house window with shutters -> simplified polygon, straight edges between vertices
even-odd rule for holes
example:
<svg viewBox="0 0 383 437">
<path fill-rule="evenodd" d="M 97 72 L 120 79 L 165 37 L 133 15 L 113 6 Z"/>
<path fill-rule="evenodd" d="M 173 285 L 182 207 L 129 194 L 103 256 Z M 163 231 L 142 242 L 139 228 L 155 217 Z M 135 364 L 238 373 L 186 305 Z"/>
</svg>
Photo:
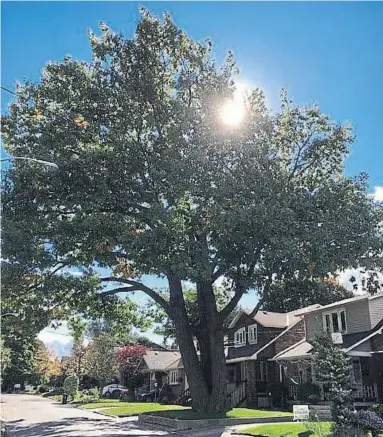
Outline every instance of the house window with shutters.
<svg viewBox="0 0 383 437">
<path fill-rule="evenodd" d="M 248 340 L 249 344 L 256 344 L 258 340 L 257 337 L 257 325 L 256 324 L 248 326 Z"/>
<path fill-rule="evenodd" d="M 241 328 L 234 333 L 234 343 L 235 347 L 239 347 L 245 345 L 246 343 L 246 330 L 245 328 Z"/>
<path fill-rule="evenodd" d="M 323 316 L 323 326 L 325 331 L 329 333 L 347 333 L 346 315 L 344 309 L 338 309 L 333 311 L 324 313 Z"/>
</svg>

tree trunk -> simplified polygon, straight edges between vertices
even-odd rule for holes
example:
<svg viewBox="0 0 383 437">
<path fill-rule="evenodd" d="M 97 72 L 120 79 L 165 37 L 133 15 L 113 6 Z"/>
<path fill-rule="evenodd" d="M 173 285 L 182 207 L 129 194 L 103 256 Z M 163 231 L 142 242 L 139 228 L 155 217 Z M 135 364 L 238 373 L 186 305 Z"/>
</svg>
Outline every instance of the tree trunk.
<svg viewBox="0 0 383 437">
<path fill-rule="evenodd" d="M 194 343 L 193 332 L 188 320 L 183 296 L 181 283 L 177 278 L 169 277 L 170 297 L 170 304 L 172 308 L 172 317 L 175 327 L 176 335 L 180 349 L 182 360 L 188 380 L 192 398 L 192 409 L 199 413 L 225 413 L 227 409 L 226 378 L 226 366 L 223 342 L 223 328 L 218 316 L 213 290 L 211 282 L 202 282 L 197 284 L 197 291 L 200 314 L 200 324 L 197 331 L 197 339 L 200 345 L 200 356 L 199 358 Z"/>
</svg>

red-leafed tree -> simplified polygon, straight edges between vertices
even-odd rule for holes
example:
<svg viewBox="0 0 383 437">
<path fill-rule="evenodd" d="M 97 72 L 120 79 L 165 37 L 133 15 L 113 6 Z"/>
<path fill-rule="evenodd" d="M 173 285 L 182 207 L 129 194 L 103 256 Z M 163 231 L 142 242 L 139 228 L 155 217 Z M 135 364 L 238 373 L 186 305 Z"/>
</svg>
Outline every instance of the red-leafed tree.
<svg viewBox="0 0 383 437">
<path fill-rule="evenodd" d="M 116 359 L 118 363 L 120 370 L 128 374 L 129 375 L 133 375 L 141 361 L 142 358 L 146 351 L 146 347 L 139 345 L 132 345 L 130 346 L 120 347 L 116 349 Z"/>
</svg>

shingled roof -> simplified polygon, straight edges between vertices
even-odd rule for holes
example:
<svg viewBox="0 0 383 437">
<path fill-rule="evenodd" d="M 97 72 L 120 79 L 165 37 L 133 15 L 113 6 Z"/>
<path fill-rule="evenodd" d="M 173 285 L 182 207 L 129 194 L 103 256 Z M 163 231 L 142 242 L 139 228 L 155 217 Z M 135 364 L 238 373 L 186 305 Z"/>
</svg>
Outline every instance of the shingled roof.
<svg viewBox="0 0 383 437">
<path fill-rule="evenodd" d="M 149 370 L 154 371 L 166 371 L 167 367 L 175 361 L 181 357 L 180 352 L 176 351 L 152 351 L 148 350 L 143 356 L 143 360 Z"/>
</svg>

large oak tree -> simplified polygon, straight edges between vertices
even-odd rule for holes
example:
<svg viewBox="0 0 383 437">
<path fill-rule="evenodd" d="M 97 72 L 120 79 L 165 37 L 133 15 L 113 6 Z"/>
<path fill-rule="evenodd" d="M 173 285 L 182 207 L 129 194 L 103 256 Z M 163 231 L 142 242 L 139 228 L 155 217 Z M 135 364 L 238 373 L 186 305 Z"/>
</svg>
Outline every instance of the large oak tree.
<svg viewBox="0 0 383 437">
<path fill-rule="evenodd" d="M 173 323 L 193 398 L 193 408 L 198 412 L 223 411 L 227 408 L 223 326 L 246 290 L 256 287 L 261 291 L 274 279 L 322 277 L 351 266 L 375 267 L 382 241 L 378 226 L 382 212 L 367 195 L 366 176 L 351 178 L 343 176 L 343 163 L 353 139 L 350 127 L 333 122 L 316 107 L 297 107 L 283 94 L 279 113 L 269 113 L 262 92 L 257 88 L 245 97 L 246 115 L 240 125 L 232 126 L 222 123 L 222 109 L 234 95 L 236 67 L 231 53 L 220 69 L 213 58 L 212 44 L 193 41 L 166 16 L 161 21 L 144 10 L 132 39 L 114 33 L 106 26 L 101 24 L 101 35 L 90 34 L 92 62 L 79 62 L 67 56 L 63 62 L 47 64 L 39 83 L 28 82 L 18 85 L 15 98 L 2 124 L 4 145 L 10 154 L 51 160 L 59 165 L 58 172 L 47 172 L 20 160 L 6 173 L 3 186 L 4 211 L 6 219 L 21 236 L 24 232 L 45 255 L 49 266 L 61 262 L 82 267 L 93 282 L 95 266 L 111 268 L 115 273 L 101 280 L 117 287 L 101 293 L 106 297 L 141 290 L 164 309 Z M 191 325 L 186 309 L 182 283 L 185 279 L 194 283 L 197 291 L 198 320 Z M 232 283 L 232 297 L 223 308 L 218 308 L 212 285 L 223 275 Z M 169 290 L 168 299 L 140 281 L 143 273 L 167 278 Z M 83 285 L 76 301 L 86 301 L 93 293 Z M 193 339 L 199 339 L 200 357 L 196 352 Z"/>
</svg>

